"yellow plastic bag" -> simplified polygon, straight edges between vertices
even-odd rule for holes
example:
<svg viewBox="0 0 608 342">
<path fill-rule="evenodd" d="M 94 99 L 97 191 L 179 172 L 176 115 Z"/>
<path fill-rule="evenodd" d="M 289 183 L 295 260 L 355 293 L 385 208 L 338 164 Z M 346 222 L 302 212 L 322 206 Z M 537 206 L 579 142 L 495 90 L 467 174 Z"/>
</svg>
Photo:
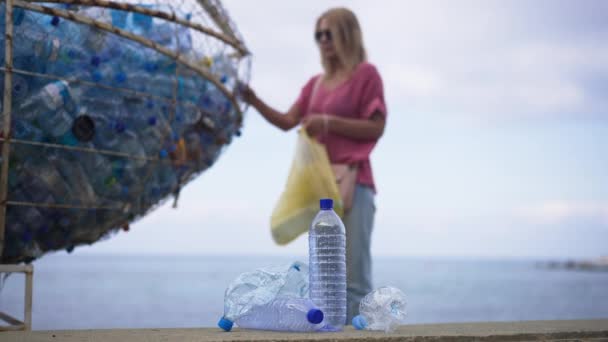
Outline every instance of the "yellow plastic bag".
<svg viewBox="0 0 608 342">
<path fill-rule="evenodd" d="M 343 208 L 338 187 L 324 146 L 308 136 L 304 130 L 299 130 L 295 157 L 292 163 L 286 186 L 271 216 L 271 230 L 274 241 L 280 245 L 284 245 L 295 239 L 301 234 L 308 231 L 312 221 L 319 210 L 319 199 L 324 198 L 332 198 L 334 202 L 334 209 L 338 215 L 342 216 Z"/>
</svg>

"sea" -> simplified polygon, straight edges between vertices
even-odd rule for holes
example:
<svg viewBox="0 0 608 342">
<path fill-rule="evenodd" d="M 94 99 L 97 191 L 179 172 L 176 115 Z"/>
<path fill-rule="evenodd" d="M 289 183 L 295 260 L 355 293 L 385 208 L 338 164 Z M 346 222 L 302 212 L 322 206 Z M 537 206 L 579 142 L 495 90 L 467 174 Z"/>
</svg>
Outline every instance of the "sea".
<svg viewBox="0 0 608 342">
<path fill-rule="evenodd" d="M 226 286 L 240 274 L 264 266 L 285 264 L 295 261 L 307 262 L 306 257 L 244 255 L 238 256 L 212 256 L 90 255 L 57 253 L 45 256 L 34 263 L 33 330 L 136 328 L 180 328 L 215 327 L 223 312 L 223 297 Z M 375 257 L 373 267 L 374 287 L 388 285 L 398 287 L 405 293 L 407 301 L 407 324 L 444 323 L 490 321 L 554 320 L 608 318 L 608 272 L 557 269 L 546 267 L 543 260 L 521 259 L 500 259 L 408 257 Z M 24 290 L 24 275 L 14 273 L 5 280 L 0 296 L 0 310 L 18 318 L 23 317 Z"/>
</svg>

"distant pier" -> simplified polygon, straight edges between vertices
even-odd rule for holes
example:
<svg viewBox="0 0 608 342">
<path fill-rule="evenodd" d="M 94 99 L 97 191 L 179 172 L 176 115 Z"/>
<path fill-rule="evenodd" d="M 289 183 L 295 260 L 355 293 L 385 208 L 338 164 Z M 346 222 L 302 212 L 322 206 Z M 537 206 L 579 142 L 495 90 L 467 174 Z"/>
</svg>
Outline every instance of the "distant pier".
<svg viewBox="0 0 608 342">
<path fill-rule="evenodd" d="M 539 264 L 540 267 L 555 269 L 583 270 L 588 271 L 601 271 L 608 272 L 608 256 L 604 256 L 597 259 L 583 260 L 552 261 L 540 263 Z"/>
</svg>

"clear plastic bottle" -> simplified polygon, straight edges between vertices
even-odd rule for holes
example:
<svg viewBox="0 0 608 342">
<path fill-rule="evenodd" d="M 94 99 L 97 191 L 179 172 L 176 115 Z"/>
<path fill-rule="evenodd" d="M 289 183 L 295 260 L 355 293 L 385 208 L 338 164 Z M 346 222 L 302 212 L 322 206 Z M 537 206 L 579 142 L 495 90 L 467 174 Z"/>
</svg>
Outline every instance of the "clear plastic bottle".
<svg viewBox="0 0 608 342">
<path fill-rule="evenodd" d="M 17 119 L 13 123 L 13 132 L 12 130 L 13 135 L 16 139 L 30 141 L 40 142 L 44 140 L 44 135 L 43 131 L 26 121 Z"/>
<path fill-rule="evenodd" d="M 321 209 L 311 224 L 309 236 L 310 280 L 310 299 L 324 311 L 325 318 L 323 330 L 332 331 L 341 331 L 346 319 L 346 266 L 345 262 L 346 256 L 345 228 L 340 218 L 333 210 L 333 199 L 320 199 L 320 205 Z"/>
<path fill-rule="evenodd" d="M 323 313 L 310 299 L 293 297 L 281 297 L 275 299 L 269 303 L 254 307 L 244 315 L 236 319 L 235 323 L 241 328 L 265 330 L 304 332 L 319 330 L 324 317 Z M 218 325 L 226 331 L 230 331 L 232 327 L 232 322 L 222 317 Z"/>
<path fill-rule="evenodd" d="M 72 97 L 70 88 L 67 82 L 63 81 L 56 81 L 46 85 L 37 93 L 22 102 L 17 111 L 24 119 L 29 120 L 42 118 L 46 122 L 43 118 L 48 117 L 52 123 L 53 113 L 63 108 L 66 112 L 73 113 L 76 111 L 76 105 Z"/>
<path fill-rule="evenodd" d="M 358 330 L 382 330 L 386 332 L 391 332 L 400 324 L 404 322 L 406 314 L 406 302 L 404 293 L 400 290 L 394 287 L 381 287 L 367 294 L 360 302 L 360 314 L 354 317 L 351 324 Z"/>
<path fill-rule="evenodd" d="M 97 28 L 89 25 L 73 25 L 72 31 L 67 34 L 73 34 L 79 39 L 83 41 L 85 47 L 93 51 L 98 52 L 102 50 L 106 44 L 106 40 L 109 35 L 106 31 Z M 111 10 L 105 8 L 89 7 L 81 7 L 76 13 L 108 24 L 112 24 Z M 65 36 L 69 38 L 69 35 Z"/>
<path fill-rule="evenodd" d="M 227 56 L 222 55 L 218 55 L 213 59 L 213 63 L 211 65 L 211 70 L 226 87 L 230 90 L 236 90 L 236 82 L 238 78 L 237 71 L 235 67 L 235 63 Z"/>
<path fill-rule="evenodd" d="M 37 142 L 41 142 L 45 140 L 45 135 L 43 131 L 37 127 L 24 120 L 16 119 L 12 124 L 13 128 L 12 133 L 14 138 L 20 140 Z M 17 153 L 21 153 L 29 158 L 35 158 L 41 156 L 42 150 L 39 146 L 23 144 L 24 145 L 17 145 L 16 150 Z"/>
</svg>

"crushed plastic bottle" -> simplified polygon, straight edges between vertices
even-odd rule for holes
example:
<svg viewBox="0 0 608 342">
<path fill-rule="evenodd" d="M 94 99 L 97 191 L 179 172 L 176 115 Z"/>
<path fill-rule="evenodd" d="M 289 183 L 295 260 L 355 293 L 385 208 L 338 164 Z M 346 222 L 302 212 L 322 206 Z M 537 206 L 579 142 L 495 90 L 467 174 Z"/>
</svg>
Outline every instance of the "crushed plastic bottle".
<svg viewBox="0 0 608 342">
<path fill-rule="evenodd" d="M 239 327 L 249 329 L 302 332 L 310 332 L 320 329 L 324 316 L 322 311 L 308 298 L 284 297 L 279 297 L 266 304 L 252 307 L 248 312 L 237 318 L 235 322 Z M 218 324 L 224 331 L 230 331 L 233 323 L 223 317 Z"/>
<path fill-rule="evenodd" d="M 352 319 L 352 325 L 358 330 L 382 330 L 386 332 L 392 332 L 400 324 L 404 322 L 406 314 L 406 302 L 404 293 L 400 290 L 394 287 L 387 287 L 381 287 L 371 292 L 362 299 L 360 303 L 360 314 L 356 316 Z"/>
<path fill-rule="evenodd" d="M 234 323 L 238 318 L 246 314 L 256 306 L 262 306 L 271 302 L 278 297 L 307 298 L 308 294 L 308 266 L 300 262 L 295 262 L 290 264 L 266 267 L 249 272 L 243 273 L 230 283 L 225 292 L 224 301 L 224 315 L 220 321 L 225 323 L 218 324 L 223 330 L 227 325 L 226 321 Z"/>
</svg>

